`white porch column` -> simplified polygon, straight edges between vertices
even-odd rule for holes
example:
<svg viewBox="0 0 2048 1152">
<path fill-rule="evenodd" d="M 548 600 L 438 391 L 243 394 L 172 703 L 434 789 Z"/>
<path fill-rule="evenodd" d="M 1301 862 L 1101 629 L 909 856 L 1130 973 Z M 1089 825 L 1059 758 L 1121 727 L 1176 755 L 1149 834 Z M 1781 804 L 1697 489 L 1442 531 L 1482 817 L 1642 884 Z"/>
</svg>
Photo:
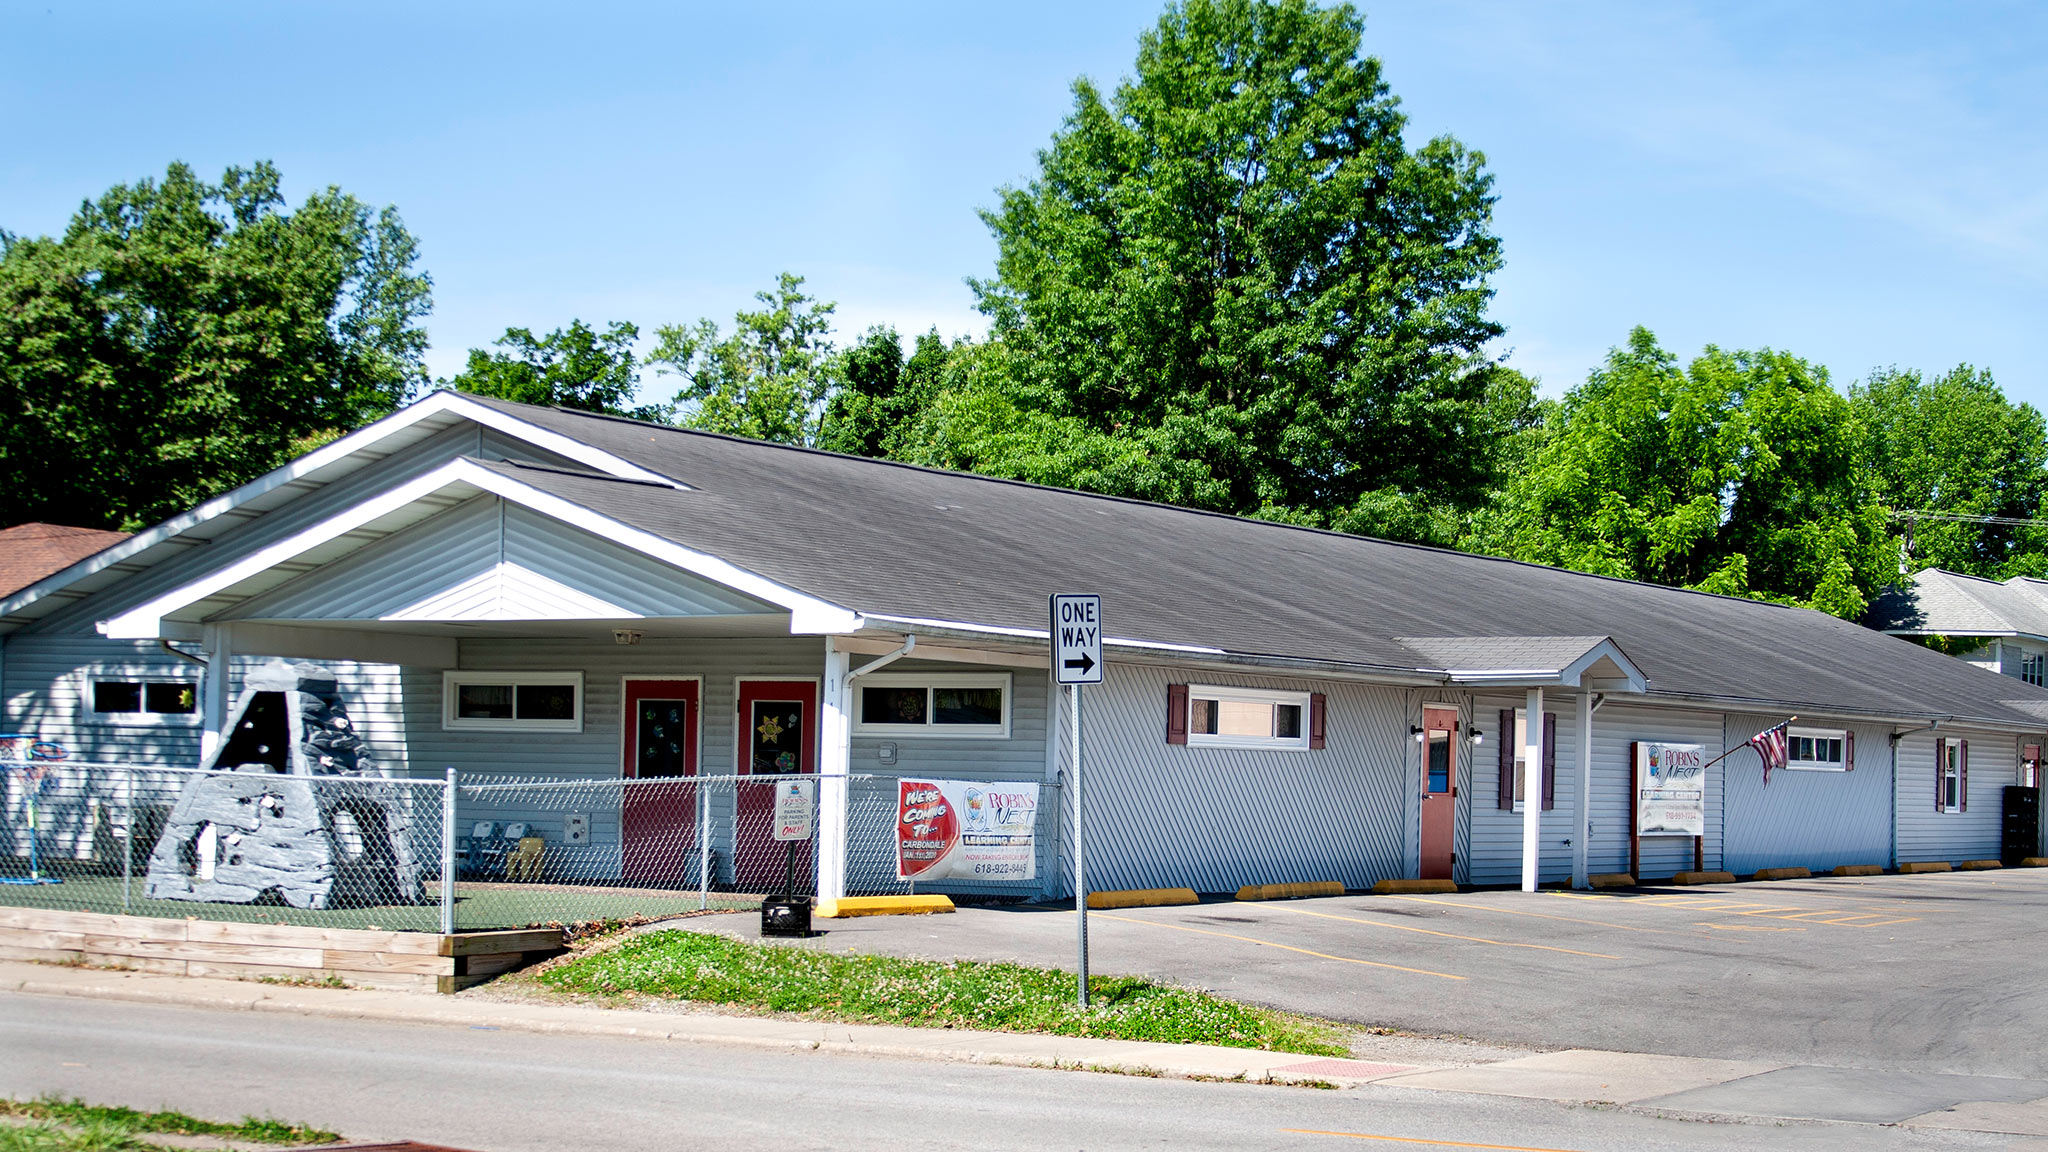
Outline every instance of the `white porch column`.
<svg viewBox="0 0 2048 1152">
<path fill-rule="evenodd" d="M 1578 764 L 1573 843 L 1573 888 L 1582 890 L 1590 888 L 1589 857 L 1591 783 L 1592 779 L 1592 734 L 1593 692 L 1582 689 L 1577 699 L 1577 734 Z"/>
<path fill-rule="evenodd" d="M 821 706 L 818 823 L 817 897 L 819 901 L 840 899 L 846 895 L 846 862 L 848 842 L 850 747 L 850 719 L 848 679 L 849 657 L 828 634 Z"/>
<path fill-rule="evenodd" d="M 206 767 L 222 747 L 228 722 L 227 712 L 230 705 L 230 666 L 233 655 L 231 630 L 225 625 L 205 625 L 202 631 L 202 642 L 207 654 L 201 687 L 202 722 L 203 726 L 199 768 Z"/>
<path fill-rule="evenodd" d="M 1538 886 L 1542 809 L 1543 755 L 1543 692 L 1539 686 L 1527 690 L 1524 750 L 1522 891 L 1535 892 Z"/>
</svg>

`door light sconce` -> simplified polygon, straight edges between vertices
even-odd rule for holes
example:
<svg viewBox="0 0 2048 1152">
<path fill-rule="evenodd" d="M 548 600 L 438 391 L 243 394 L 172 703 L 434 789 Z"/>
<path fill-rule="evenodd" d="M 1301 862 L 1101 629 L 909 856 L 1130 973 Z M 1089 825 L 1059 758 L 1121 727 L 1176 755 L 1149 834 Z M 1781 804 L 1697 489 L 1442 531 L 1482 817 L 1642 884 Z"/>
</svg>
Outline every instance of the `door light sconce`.
<svg viewBox="0 0 2048 1152">
<path fill-rule="evenodd" d="M 643 635 L 641 631 L 629 629 L 616 629 L 612 632 L 616 644 L 623 646 L 633 646 L 639 643 Z"/>
<path fill-rule="evenodd" d="M 1426 734 L 1423 728 L 1415 725 L 1411 725 L 1411 735 L 1415 742 L 1422 743 L 1426 740 Z"/>
</svg>

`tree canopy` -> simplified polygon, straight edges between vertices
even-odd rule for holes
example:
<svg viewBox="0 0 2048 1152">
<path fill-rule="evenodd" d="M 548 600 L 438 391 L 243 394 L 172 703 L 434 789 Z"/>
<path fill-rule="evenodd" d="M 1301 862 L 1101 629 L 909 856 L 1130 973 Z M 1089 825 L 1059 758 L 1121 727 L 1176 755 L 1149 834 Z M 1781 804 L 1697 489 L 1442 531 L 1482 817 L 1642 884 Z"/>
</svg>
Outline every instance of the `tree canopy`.
<svg viewBox="0 0 2048 1152">
<path fill-rule="evenodd" d="M 641 382 L 633 346 L 639 335 L 638 327 L 628 322 L 612 322 L 601 334 L 577 318 L 565 329 L 557 329 L 540 338 L 525 328 L 509 328 L 495 344 L 506 352 L 471 349 L 465 370 L 442 383 L 457 390 L 529 404 L 555 406 L 655 420 L 664 419 L 668 411 L 661 406 L 629 406 Z"/>
<path fill-rule="evenodd" d="M 818 301 L 801 290 L 805 278 L 784 272 L 773 290 L 755 293 L 763 309 L 737 312 L 732 333 L 723 335 L 714 320 L 701 319 L 693 325 L 668 325 L 656 329 L 657 345 L 646 361 L 662 373 L 676 375 L 681 381 L 675 404 L 679 424 L 696 429 L 802 445 L 814 444 L 838 367 L 831 338 L 832 303 Z"/>
<path fill-rule="evenodd" d="M 999 244 L 995 277 L 972 283 L 992 323 L 1006 380 L 947 403 L 973 429 L 979 469 L 1028 476 L 1056 456 L 1064 473 L 1093 487 L 1196 506 L 1398 535 L 1437 521 L 1417 509 L 1476 507 L 1492 485 L 1506 428 L 1490 390 L 1498 371 L 1481 350 L 1502 329 L 1485 314 L 1501 247 L 1491 230 L 1492 184 L 1481 155 L 1444 136 L 1409 149 L 1398 103 L 1362 46 L 1363 21 L 1349 5 L 1319 10 L 1300 0 L 1193 0 L 1171 7 L 1142 39 L 1133 75 L 1107 96 L 1085 79 L 1074 84 L 1074 106 L 1027 185 L 1007 189 L 984 218 Z"/>
<path fill-rule="evenodd" d="M 1989 373 L 1965 365 L 1930 380 L 1913 371 L 1881 370 L 1849 389 L 1863 438 L 1861 453 L 1870 471 L 1876 498 L 1896 513 L 1916 511 L 1956 516 L 2037 519 L 2048 517 L 2048 435 L 2041 413 L 2029 405 L 2009 403 Z M 1911 563 L 1997 579 L 2018 575 L 2048 575 L 2048 533 L 2035 526 L 1921 518 L 1911 520 L 1908 546 Z"/>
<path fill-rule="evenodd" d="M 262 162 L 208 184 L 184 164 L 171 164 L 163 178 L 115 186 L 78 210 L 62 238 L 0 236 L 0 490 L 6 491 L 5 523 L 43 520 L 133 530 L 245 482 L 314 445 L 388 412 L 425 380 L 423 319 L 430 307 L 430 279 L 414 267 L 418 247 L 393 208 L 376 210 L 333 186 L 314 193 L 297 209 L 287 208 L 276 167 Z"/>
<path fill-rule="evenodd" d="M 1573 569 L 1718 592 L 1789 600 L 1851 618 L 1860 614 L 1873 592 L 1895 572 L 1896 552 L 1862 466 L 1863 441 L 1850 402 L 1829 386 L 1826 370 L 1774 350 L 1726 352 L 1710 346 L 1683 369 L 1646 329 L 1637 328 L 1583 384 L 1569 391 L 1506 497 L 1493 540 L 1474 541 L 1479 547 Z"/>
</svg>

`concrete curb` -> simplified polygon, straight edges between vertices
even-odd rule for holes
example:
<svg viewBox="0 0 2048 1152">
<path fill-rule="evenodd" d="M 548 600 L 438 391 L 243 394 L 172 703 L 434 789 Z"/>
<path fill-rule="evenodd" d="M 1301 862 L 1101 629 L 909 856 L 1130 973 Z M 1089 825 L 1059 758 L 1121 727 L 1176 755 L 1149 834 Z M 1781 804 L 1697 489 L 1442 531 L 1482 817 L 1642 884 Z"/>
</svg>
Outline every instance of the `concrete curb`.
<svg viewBox="0 0 2048 1152">
<path fill-rule="evenodd" d="M 0 961 L 0 991 L 200 1008 L 579 1035 L 626 1037 L 789 1051 L 807 1050 L 986 1064 L 1123 1072 L 1174 1078 L 1350 1086 L 1423 1070 L 1420 1066 L 1384 1064 L 1246 1049 L 1022 1034 L 825 1023 L 762 1018 L 463 999 L 422 993 L 305 987 Z"/>
</svg>

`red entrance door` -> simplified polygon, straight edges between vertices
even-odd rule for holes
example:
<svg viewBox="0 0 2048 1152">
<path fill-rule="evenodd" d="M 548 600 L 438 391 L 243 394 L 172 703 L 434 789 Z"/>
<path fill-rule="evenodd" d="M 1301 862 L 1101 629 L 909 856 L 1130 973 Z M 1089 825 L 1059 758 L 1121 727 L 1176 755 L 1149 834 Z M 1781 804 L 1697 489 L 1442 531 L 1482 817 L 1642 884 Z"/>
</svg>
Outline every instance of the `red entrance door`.
<svg viewBox="0 0 2048 1152">
<path fill-rule="evenodd" d="M 1456 709 L 1424 708 L 1424 749 L 1420 868 L 1420 877 L 1426 879 L 1452 879 L 1454 875 L 1456 789 L 1455 738 L 1458 723 Z"/>
<path fill-rule="evenodd" d="M 623 774 L 628 780 L 622 802 L 622 875 L 627 881 L 655 885 L 686 885 L 694 876 L 696 854 L 695 832 L 699 818 L 696 786 L 699 686 L 696 680 L 626 680 L 622 711 L 624 733 Z"/>
<path fill-rule="evenodd" d="M 743 781 L 738 785 L 734 854 L 736 888 L 746 892 L 781 891 L 784 882 L 787 856 L 786 844 L 772 839 L 774 777 L 817 771 L 816 683 L 807 681 L 745 680 L 738 685 L 738 770 L 741 775 L 769 778 L 759 782 Z M 810 877 L 810 844 L 797 844 L 796 883 L 800 892 Z"/>
</svg>

